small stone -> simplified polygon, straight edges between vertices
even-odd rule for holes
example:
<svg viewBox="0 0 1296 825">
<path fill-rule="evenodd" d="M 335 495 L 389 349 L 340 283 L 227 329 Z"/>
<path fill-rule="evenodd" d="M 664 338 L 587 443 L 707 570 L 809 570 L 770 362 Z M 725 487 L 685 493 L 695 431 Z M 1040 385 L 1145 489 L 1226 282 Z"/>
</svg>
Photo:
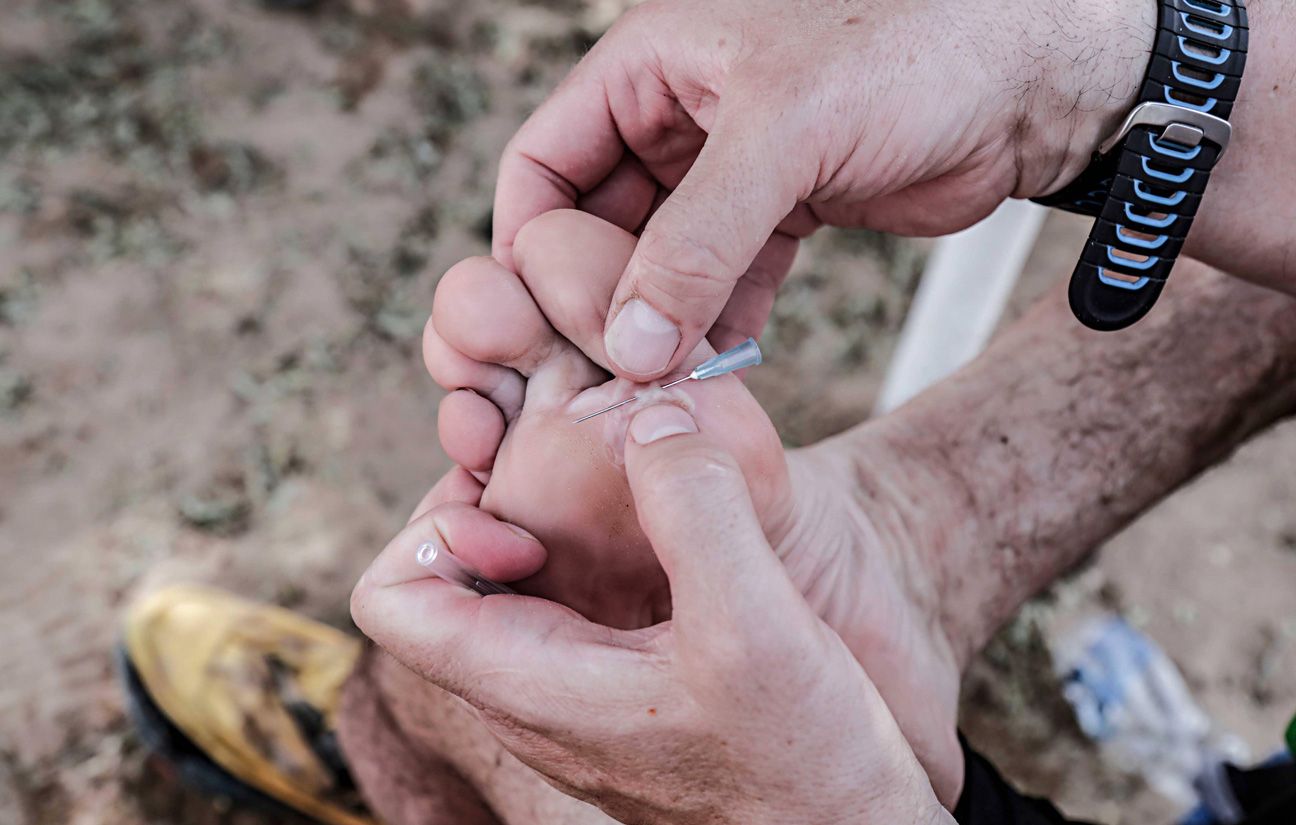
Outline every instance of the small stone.
<svg viewBox="0 0 1296 825">
<path fill-rule="evenodd" d="M 33 393 L 33 385 L 27 377 L 13 370 L 0 368 L 0 411 L 15 411 L 29 401 Z"/>
<path fill-rule="evenodd" d="M 235 535 L 245 531 L 249 524 L 252 509 L 251 502 L 241 482 L 216 483 L 202 492 L 184 496 L 177 506 L 182 518 L 195 528 L 219 535 Z"/>
</svg>

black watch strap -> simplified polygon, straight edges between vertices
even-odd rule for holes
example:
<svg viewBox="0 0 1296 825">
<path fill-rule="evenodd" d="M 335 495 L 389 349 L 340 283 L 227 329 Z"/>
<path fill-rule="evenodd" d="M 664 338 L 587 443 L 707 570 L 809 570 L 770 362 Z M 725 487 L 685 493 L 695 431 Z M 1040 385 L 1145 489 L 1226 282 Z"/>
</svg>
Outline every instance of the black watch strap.
<svg viewBox="0 0 1296 825">
<path fill-rule="evenodd" d="M 1153 53 L 1137 104 L 1115 135 L 1106 140 L 1083 175 L 1058 192 L 1034 201 L 1097 218 L 1072 277 L 1069 293 L 1072 310 L 1083 324 L 1097 330 L 1117 330 L 1135 323 L 1152 308 L 1170 274 L 1199 207 L 1211 171 L 1228 147 L 1232 129 L 1227 121 L 1236 100 L 1246 60 L 1249 31 L 1245 0 L 1160 0 L 1160 15 Z"/>
</svg>

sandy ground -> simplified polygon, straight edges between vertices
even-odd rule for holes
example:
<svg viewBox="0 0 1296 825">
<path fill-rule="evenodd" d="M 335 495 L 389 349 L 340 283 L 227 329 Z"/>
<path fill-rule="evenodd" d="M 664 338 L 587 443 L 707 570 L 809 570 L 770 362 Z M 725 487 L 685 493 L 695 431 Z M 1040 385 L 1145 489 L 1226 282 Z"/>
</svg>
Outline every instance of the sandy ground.
<svg viewBox="0 0 1296 825">
<path fill-rule="evenodd" d="M 347 627 L 346 593 L 368 559 L 446 466 L 434 429 L 439 394 L 422 370 L 416 343 L 439 273 L 463 256 L 485 252 L 494 160 L 513 129 L 615 14 L 616 2 L 489 0 L 334 0 L 307 12 L 279 12 L 252 0 L 7 0 L 0 8 L 0 825 L 267 821 L 188 794 L 150 766 L 126 725 L 111 665 L 116 616 L 131 594 L 162 581 L 207 581 Z M 1115 606 L 1165 644 L 1210 712 L 1262 754 L 1273 748 L 1296 698 L 1296 423 L 1263 434 L 1228 463 L 1173 497 L 1112 542 L 1094 565 L 1033 607 L 1001 637 L 969 676 L 965 716 L 972 735 L 1033 790 L 1058 796 L 1070 811 L 1112 823 L 1153 822 L 1169 812 L 1141 783 L 1106 766 L 1076 732 L 1048 674 L 1043 642 L 1061 623 L 1097 606 Z M 764 340 L 770 362 L 751 381 L 790 444 L 809 442 L 867 417 L 921 264 L 924 247 L 866 233 L 827 233 L 807 245 Z M 1017 309 L 1065 272 L 1081 225 L 1053 219 L 1014 302 Z"/>
</svg>

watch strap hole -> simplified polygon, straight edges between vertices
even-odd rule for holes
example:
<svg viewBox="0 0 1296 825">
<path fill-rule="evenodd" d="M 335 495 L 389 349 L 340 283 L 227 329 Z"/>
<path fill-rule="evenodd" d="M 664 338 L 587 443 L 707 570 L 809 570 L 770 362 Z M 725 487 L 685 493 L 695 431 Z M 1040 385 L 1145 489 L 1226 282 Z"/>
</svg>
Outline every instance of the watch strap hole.
<svg viewBox="0 0 1296 825">
<path fill-rule="evenodd" d="M 1133 291 L 1141 289 L 1149 283 L 1151 279 L 1146 276 L 1137 277 L 1099 267 L 1097 271 L 1099 280 L 1103 283 L 1114 287 Z"/>
<path fill-rule="evenodd" d="M 1227 19 L 1229 15 L 1229 9 L 1223 3 L 1215 2 L 1212 0 L 1183 0 L 1183 4 L 1199 12 L 1215 16 L 1220 18 Z"/>
<path fill-rule="evenodd" d="M 1231 55 L 1230 50 L 1189 40 L 1181 35 L 1178 39 L 1182 51 L 1186 54 L 1211 64 L 1224 64 Z"/>
</svg>

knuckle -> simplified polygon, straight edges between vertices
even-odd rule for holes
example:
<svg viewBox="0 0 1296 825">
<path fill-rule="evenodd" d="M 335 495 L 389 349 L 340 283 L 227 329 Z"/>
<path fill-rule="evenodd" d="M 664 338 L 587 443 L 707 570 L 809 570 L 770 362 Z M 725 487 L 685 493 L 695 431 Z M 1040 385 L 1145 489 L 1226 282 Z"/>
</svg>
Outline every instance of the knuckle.
<svg viewBox="0 0 1296 825">
<path fill-rule="evenodd" d="M 770 90 L 783 87 L 790 72 L 799 72 L 799 62 L 781 60 L 774 56 L 779 46 L 752 37 L 747 44 L 748 48 L 735 63 L 732 77 L 726 85 L 721 103 L 726 109 L 726 113 L 750 119 L 754 114 L 759 114 L 762 121 L 777 109 L 771 105 Z"/>
<path fill-rule="evenodd" d="M 727 259 L 714 243 L 679 235 L 672 232 L 651 232 L 645 234 L 636 248 L 635 256 L 637 268 L 636 289 L 651 303 L 686 304 L 695 301 L 727 296 L 741 273 L 740 269 Z"/>
<path fill-rule="evenodd" d="M 645 478 L 651 489 L 662 495 L 695 499 L 699 492 L 706 492 L 708 500 L 713 500 L 716 494 L 725 492 L 741 487 L 742 479 L 741 470 L 733 457 L 717 447 L 705 446 L 668 456 L 649 465 L 645 471 Z"/>
<path fill-rule="evenodd" d="M 803 697 L 811 695 L 823 678 L 823 674 L 813 659 L 804 655 L 793 641 L 773 632 L 716 634 L 699 646 L 698 668 L 705 668 L 709 683 L 718 689 L 722 695 L 732 696 L 736 693 L 754 693 L 772 700 L 778 697 Z"/>
<path fill-rule="evenodd" d="M 537 732 L 538 725 L 527 711 L 518 709 L 509 700 L 517 695 L 498 683 L 502 680 L 494 677 L 487 676 L 476 679 L 459 695 L 477 710 L 482 720 L 495 729 L 509 732 L 515 735 L 528 735 L 540 736 Z"/>
<path fill-rule="evenodd" d="M 373 594 L 373 588 L 366 574 L 361 577 L 352 590 L 349 601 L 349 609 L 352 620 L 365 636 L 370 636 L 367 607 Z"/>
<path fill-rule="evenodd" d="M 460 696 L 478 710 L 483 720 L 499 732 L 507 732 L 516 742 L 528 741 L 533 744 L 553 741 L 570 732 L 575 720 L 579 720 L 587 709 L 574 699 L 565 700 L 552 696 L 523 675 L 500 672 L 477 673 L 472 680 L 466 682 Z"/>
<path fill-rule="evenodd" d="M 732 457 L 716 449 L 707 449 L 654 462 L 644 468 L 639 498 L 643 499 L 643 506 L 655 513 L 670 515 L 674 518 L 687 514 L 697 514 L 701 507 L 714 514 L 740 512 L 745 499 L 750 499 L 742 472 Z"/>
<path fill-rule="evenodd" d="M 702 649 L 705 665 L 708 671 L 724 685 L 737 680 L 747 682 L 759 672 L 759 659 L 746 639 L 733 634 L 716 634 Z"/>
<path fill-rule="evenodd" d="M 567 794 L 592 804 L 607 806 L 607 804 L 624 798 L 628 795 L 627 778 L 618 771 L 614 771 L 592 762 L 585 762 L 568 768 L 568 776 L 563 778 L 557 786 L 562 791 L 564 786 L 571 789 Z M 609 808 L 608 813 L 615 812 Z"/>
</svg>

